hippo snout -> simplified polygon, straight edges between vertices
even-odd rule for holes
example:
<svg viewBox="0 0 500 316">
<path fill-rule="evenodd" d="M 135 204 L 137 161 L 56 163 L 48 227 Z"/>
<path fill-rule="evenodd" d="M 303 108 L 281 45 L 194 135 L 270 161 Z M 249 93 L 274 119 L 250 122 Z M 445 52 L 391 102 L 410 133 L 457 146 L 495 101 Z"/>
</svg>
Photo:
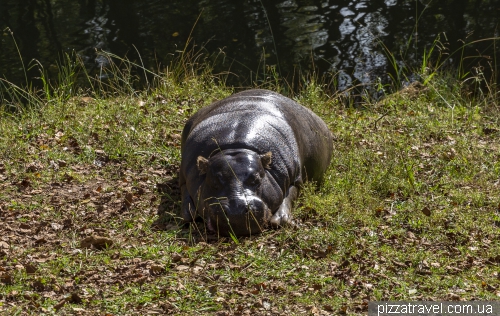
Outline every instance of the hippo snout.
<svg viewBox="0 0 500 316">
<path fill-rule="evenodd" d="M 236 215 L 240 215 L 245 214 L 249 212 L 258 212 L 263 211 L 266 207 L 265 203 L 261 199 L 257 197 L 243 197 L 239 198 L 222 198 L 212 199 L 211 203 L 209 203 L 208 207 L 211 213 L 216 214 Z"/>
<path fill-rule="evenodd" d="M 206 205 L 204 217 L 208 229 L 213 232 L 227 236 L 231 234 L 238 235 L 249 235 L 259 233 L 266 227 L 272 215 L 271 211 L 263 201 L 257 197 L 246 197 L 248 198 L 230 199 L 219 199 L 212 201 Z"/>
</svg>

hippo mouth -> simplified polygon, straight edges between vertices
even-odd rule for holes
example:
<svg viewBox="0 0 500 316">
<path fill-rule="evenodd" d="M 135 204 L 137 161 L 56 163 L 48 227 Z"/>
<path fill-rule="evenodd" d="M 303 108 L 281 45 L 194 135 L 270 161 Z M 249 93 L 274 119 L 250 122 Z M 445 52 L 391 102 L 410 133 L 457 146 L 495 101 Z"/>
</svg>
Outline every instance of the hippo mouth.
<svg viewBox="0 0 500 316">
<path fill-rule="evenodd" d="M 226 212 L 222 210 L 209 206 L 204 209 L 207 210 L 203 216 L 206 228 L 210 232 L 222 236 L 249 236 L 261 233 L 264 230 L 269 226 L 271 216 L 272 216 L 271 212 L 267 206 L 261 210 L 248 210 L 245 212 L 240 212 L 236 213 Z"/>
</svg>

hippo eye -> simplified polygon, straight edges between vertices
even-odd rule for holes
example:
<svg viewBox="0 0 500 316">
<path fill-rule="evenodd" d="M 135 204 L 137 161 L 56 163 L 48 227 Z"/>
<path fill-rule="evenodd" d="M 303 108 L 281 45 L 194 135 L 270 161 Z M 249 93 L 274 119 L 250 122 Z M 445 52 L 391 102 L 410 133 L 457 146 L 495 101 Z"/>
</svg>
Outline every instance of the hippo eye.
<svg viewBox="0 0 500 316">
<path fill-rule="evenodd" d="M 249 175 L 245 182 L 249 185 L 256 185 L 260 184 L 261 180 L 260 175 L 257 173 Z"/>
<path fill-rule="evenodd" d="M 218 189 L 222 188 L 222 180 L 221 182 L 222 175 L 219 173 L 217 173 L 215 177 L 211 177 L 211 178 L 209 182 L 213 189 L 214 188 L 216 190 L 220 190 Z"/>
</svg>

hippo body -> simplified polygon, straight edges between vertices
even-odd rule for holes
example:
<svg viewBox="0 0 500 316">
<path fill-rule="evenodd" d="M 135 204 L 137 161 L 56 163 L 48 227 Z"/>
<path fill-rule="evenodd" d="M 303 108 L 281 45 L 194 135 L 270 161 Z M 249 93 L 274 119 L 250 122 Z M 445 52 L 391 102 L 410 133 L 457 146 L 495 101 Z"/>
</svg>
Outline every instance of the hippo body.
<svg viewBox="0 0 500 316">
<path fill-rule="evenodd" d="M 208 229 L 221 235 L 249 235 L 258 233 L 270 225 L 277 226 L 292 222 L 291 215 L 292 202 L 297 198 L 298 190 L 303 182 L 307 180 L 320 181 L 330 162 L 333 149 L 332 135 L 327 126 L 316 114 L 292 100 L 277 93 L 266 90 L 248 90 L 228 97 L 198 111 L 187 122 L 182 133 L 181 150 L 180 184 L 182 199 L 182 217 L 187 222 L 192 221 L 197 217 L 202 217 Z"/>
</svg>

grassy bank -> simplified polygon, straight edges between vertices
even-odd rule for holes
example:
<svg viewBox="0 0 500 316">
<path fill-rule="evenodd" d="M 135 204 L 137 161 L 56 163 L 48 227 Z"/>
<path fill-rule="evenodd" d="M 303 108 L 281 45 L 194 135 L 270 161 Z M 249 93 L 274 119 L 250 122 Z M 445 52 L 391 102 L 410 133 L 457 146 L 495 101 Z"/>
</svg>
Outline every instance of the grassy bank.
<svg viewBox="0 0 500 316">
<path fill-rule="evenodd" d="M 335 134 L 334 157 L 322 186 L 316 191 L 312 185 L 304 187 L 294 214 L 301 224 L 300 229 L 285 228 L 238 240 L 220 239 L 205 235 L 202 226 L 179 227 L 175 215 L 180 203 L 177 173 L 180 161 L 180 135 L 184 121 L 198 109 L 234 92 L 206 73 L 200 76 L 168 74 L 155 77 L 155 84 L 145 92 L 134 91 L 125 81 L 116 81 L 119 88 L 105 95 L 98 94 L 99 86 L 93 91 L 56 90 L 37 98 L 29 109 L 4 109 L 0 118 L 0 314 L 121 315 L 171 314 L 264 315 L 296 315 L 365 314 L 369 300 L 496 300 L 500 299 L 500 138 L 498 98 L 493 89 L 470 98 L 465 95 L 460 83 L 436 73 L 424 85 L 413 85 L 378 102 L 368 102 L 357 108 L 346 107 L 339 95 L 329 94 L 320 84 L 308 83 L 294 98 L 320 115 Z M 275 83 L 264 87 L 279 91 L 285 88 Z M 167 215 L 158 219 L 158 209 Z"/>
</svg>

